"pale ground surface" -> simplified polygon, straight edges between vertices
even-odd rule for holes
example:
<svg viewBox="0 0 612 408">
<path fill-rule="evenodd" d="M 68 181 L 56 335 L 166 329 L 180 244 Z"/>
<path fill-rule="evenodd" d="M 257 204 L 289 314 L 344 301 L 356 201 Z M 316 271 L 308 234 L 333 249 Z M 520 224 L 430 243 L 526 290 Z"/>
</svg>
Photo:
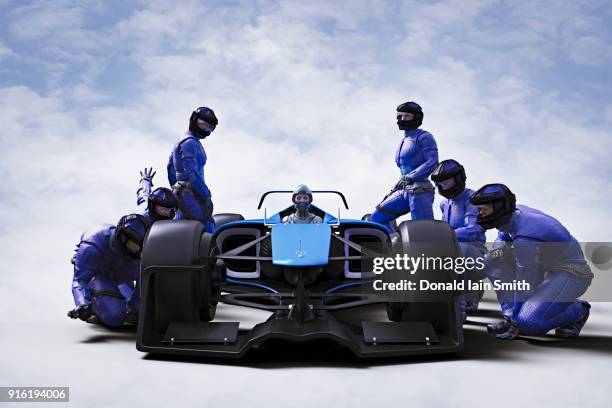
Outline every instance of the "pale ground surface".
<svg viewBox="0 0 612 408">
<path fill-rule="evenodd" d="M 71 387 L 70 403 L 53 406 L 89 406 L 94 407 L 129 406 L 166 407 L 170 406 L 249 407 L 292 406 L 368 407 L 453 406 L 513 406 L 612 407 L 610 380 L 612 373 L 612 303 L 593 304 L 591 317 L 580 339 L 572 341 L 558 340 L 551 336 L 536 340 L 520 340 L 509 343 L 497 341 L 485 332 L 484 323 L 496 318 L 496 304 L 489 299 L 465 327 L 466 348 L 459 356 L 378 361 L 360 361 L 333 348 L 287 347 L 259 352 L 240 362 L 200 360 L 164 360 L 149 358 L 135 349 L 135 331 L 129 328 L 114 331 L 70 320 L 62 316 L 64 310 L 47 309 L 40 312 L 39 320 L 2 317 L 0 385 L 51 385 Z M 233 321 L 238 315 L 253 322 L 266 317 L 258 311 L 225 307 L 218 310 L 218 317 Z"/>
</svg>

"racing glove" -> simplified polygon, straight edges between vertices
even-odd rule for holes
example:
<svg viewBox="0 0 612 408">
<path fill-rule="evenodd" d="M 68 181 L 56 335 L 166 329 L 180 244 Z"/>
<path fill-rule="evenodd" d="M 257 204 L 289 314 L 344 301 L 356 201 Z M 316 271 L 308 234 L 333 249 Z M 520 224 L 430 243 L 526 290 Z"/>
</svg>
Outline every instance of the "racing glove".
<svg viewBox="0 0 612 408">
<path fill-rule="evenodd" d="M 517 324 L 508 316 L 504 316 L 504 320 L 491 324 L 487 324 L 487 331 L 490 333 L 495 333 L 497 338 L 503 340 L 513 340 L 519 337 L 519 329 Z"/>
<path fill-rule="evenodd" d="M 405 189 L 407 186 L 413 183 L 413 180 L 409 177 L 406 175 L 402 175 L 404 176 L 401 176 L 399 181 L 395 185 L 393 190 L 396 191 Z"/>
<path fill-rule="evenodd" d="M 511 249 L 509 245 L 502 245 L 504 246 L 499 246 L 493 249 L 487 253 L 484 257 L 486 262 L 497 262 L 512 265 L 516 262 Z"/>
<path fill-rule="evenodd" d="M 515 322 L 511 322 L 511 323 L 507 331 L 503 333 L 495 335 L 497 339 L 506 340 L 513 340 L 519 337 L 519 330 L 518 326 Z"/>
<path fill-rule="evenodd" d="M 140 171 L 140 174 L 141 178 L 140 182 L 145 181 L 146 181 L 152 185 L 153 185 L 152 181 L 157 171 L 153 171 L 152 167 L 148 168 L 146 168 L 142 171 Z"/>
<path fill-rule="evenodd" d="M 79 306 L 74 309 L 69 311 L 66 315 L 72 319 L 79 319 L 83 321 L 87 321 L 89 319 L 94 315 L 91 303 L 87 303 Z"/>
<path fill-rule="evenodd" d="M 500 334 L 506 332 L 508 329 L 511 323 L 510 324 L 511 319 L 509 316 L 505 316 L 504 315 L 503 320 L 496 322 L 495 323 L 487 324 L 487 332 L 496 334 Z"/>
<path fill-rule="evenodd" d="M 153 184 L 152 180 L 156 173 L 152 168 L 146 168 L 142 171 L 140 173 L 141 178 L 139 183 L 140 185 L 137 191 L 137 205 L 140 205 L 147 201 L 151 193 L 152 188 Z"/>
</svg>

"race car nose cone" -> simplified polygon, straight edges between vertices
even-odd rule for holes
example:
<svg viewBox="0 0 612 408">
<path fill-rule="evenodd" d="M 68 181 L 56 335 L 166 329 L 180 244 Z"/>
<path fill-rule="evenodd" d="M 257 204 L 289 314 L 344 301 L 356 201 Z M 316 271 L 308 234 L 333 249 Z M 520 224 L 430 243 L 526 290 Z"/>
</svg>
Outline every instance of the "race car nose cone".
<svg viewBox="0 0 612 408">
<path fill-rule="evenodd" d="M 272 227 L 272 246 L 273 264 L 277 265 L 301 267 L 302 266 L 312 266 L 327 265 L 328 263 L 331 234 L 331 227 L 327 224 L 277 224 Z"/>
</svg>

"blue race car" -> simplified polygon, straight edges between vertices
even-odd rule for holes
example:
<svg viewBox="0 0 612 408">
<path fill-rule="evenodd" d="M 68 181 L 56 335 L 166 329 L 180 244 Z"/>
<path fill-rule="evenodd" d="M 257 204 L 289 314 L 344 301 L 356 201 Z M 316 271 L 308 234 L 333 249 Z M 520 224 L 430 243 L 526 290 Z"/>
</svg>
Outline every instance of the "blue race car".
<svg viewBox="0 0 612 408">
<path fill-rule="evenodd" d="M 457 293 L 447 292 L 433 297 L 416 292 L 398 299 L 383 296 L 372 289 L 372 282 L 382 277 L 373 273 L 373 257 L 393 256 L 397 253 L 457 257 L 458 245 L 453 231 L 446 222 L 430 220 L 403 221 L 392 234 L 380 225 L 369 221 L 367 215 L 360 219 L 341 218 L 312 205 L 309 209 L 323 221 L 315 224 L 285 224 L 281 221 L 296 209 L 292 206 L 263 219 L 245 220 L 240 214 L 218 214 L 214 216 L 217 228 L 213 234 L 204 232 L 201 223 L 187 220 L 155 222 L 147 236 L 143 248 L 141 268 L 141 306 L 138 326 L 137 347 L 141 352 L 182 355 L 194 355 L 236 358 L 271 341 L 305 342 L 327 338 L 348 349 L 359 357 L 380 357 L 457 352 L 463 348 L 463 335 Z M 214 322 L 215 312 L 218 303 L 267 310 L 272 315 L 249 330 L 240 329 L 240 322 Z M 437 281 L 449 282 L 455 279 L 454 272 L 427 269 L 428 277 Z M 330 193 L 339 195 L 348 210 L 346 199 L 339 191 L 314 191 L 315 194 Z M 384 311 L 378 320 L 373 322 L 371 309 Z M 292 191 L 269 191 L 261 196 L 258 210 L 268 194 Z"/>
</svg>

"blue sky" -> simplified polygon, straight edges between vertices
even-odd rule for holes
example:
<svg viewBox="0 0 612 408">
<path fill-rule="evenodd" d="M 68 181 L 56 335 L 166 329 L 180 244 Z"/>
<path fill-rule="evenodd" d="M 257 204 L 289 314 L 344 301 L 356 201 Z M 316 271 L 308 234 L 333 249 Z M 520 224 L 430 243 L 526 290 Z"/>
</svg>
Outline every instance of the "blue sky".
<svg viewBox="0 0 612 408">
<path fill-rule="evenodd" d="M 303 7 L 300 3 L 212 2 L 186 3 L 183 12 L 161 2 L 76 1 L 44 2 L 5 1 L 0 5 L 2 12 L 2 86 L 25 85 L 41 93 L 49 93 L 67 85 L 76 86 L 86 82 L 99 92 L 120 99 L 125 90 L 144 92 L 137 79 L 143 72 L 138 56 L 141 43 L 154 44 L 154 53 L 190 55 L 199 48 L 190 41 L 198 41 L 198 33 L 208 35 L 206 27 L 213 31 L 229 26 L 256 29 L 269 19 L 282 16 L 298 21 L 325 45 L 341 39 L 356 54 L 342 60 L 319 60 L 321 66 L 351 69 L 367 63 L 377 71 L 370 79 L 383 82 L 388 75 L 398 75 L 405 67 L 402 63 L 388 65 L 383 62 L 402 62 L 407 55 L 397 56 L 398 47 L 407 52 L 412 47 L 418 60 L 435 61 L 442 57 L 453 58 L 477 67 L 484 82 L 496 78 L 501 70 L 523 77 L 545 92 L 563 91 L 577 97 L 589 96 L 602 103 L 611 85 L 611 77 L 607 74 L 610 57 L 607 42 L 610 37 L 609 23 L 612 12 L 609 1 L 579 2 L 529 2 L 520 6 L 502 2 L 437 2 L 424 5 L 406 1 L 382 2 L 355 2 Z M 150 27 L 156 17 L 183 28 Z M 598 103 L 596 117 L 603 113 Z M 194 17 L 181 20 L 186 13 Z M 151 42 L 142 39 L 150 35 Z"/>
<path fill-rule="evenodd" d="M 612 228 L 607 203 L 610 197 L 612 104 L 608 97 L 612 90 L 611 3 L 607 1 L 543 2 L 461 1 L 420 2 L 404 1 L 296 2 L 186 2 L 152 1 L 142 2 L 78 1 L 0 1 L 0 133 L 3 155 L 0 170 L 6 189 L 0 196 L 5 228 L 31 229 L 42 225 L 62 232 L 55 249 L 67 252 L 84 227 L 94 222 L 112 222 L 135 205 L 134 193 L 140 168 L 151 165 L 158 170 L 156 185 L 166 185 L 165 164 L 172 145 L 182 134 L 192 108 L 209 104 L 220 117 L 220 127 L 205 143 L 209 159 L 206 172 L 217 210 L 256 215 L 256 199 L 265 189 L 290 188 L 303 181 L 316 188 L 343 189 L 352 204 L 350 215 L 357 217 L 371 210 L 395 182 L 399 173 L 392 159 L 401 135 L 395 127 L 395 106 L 407 100 L 417 100 L 425 110 L 424 128 L 432 132 L 438 141 L 441 159 L 454 158 L 465 164 L 470 185 L 475 188 L 487 182 L 506 182 L 516 193 L 520 202 L 537 207 L 562 220 L 580 240 L 609 240 Z"/>
</svg>

